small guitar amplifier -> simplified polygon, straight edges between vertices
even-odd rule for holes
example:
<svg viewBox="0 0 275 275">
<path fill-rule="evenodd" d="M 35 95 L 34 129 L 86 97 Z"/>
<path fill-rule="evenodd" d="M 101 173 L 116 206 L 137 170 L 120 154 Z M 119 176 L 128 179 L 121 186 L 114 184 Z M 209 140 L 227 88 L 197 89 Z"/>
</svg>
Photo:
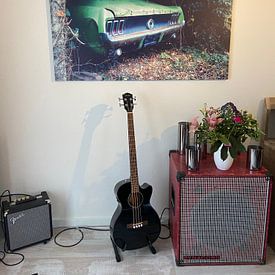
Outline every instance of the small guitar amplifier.
<svg viewBox="0 0 275 275">
<path fill-rule="evenodd" d="M 45 191 L 40 194 L 35 196 L 27 196 L 19 198 L 12 202 L 4 201 L 2 204 L 2 215 L 4 223 L 4 232 L 8 250 L 12 251 L 41 242 L 46 242 L 51 239 L 53 232 L 52 227 L 51 204 L 50 199 Z"/>
</svg>

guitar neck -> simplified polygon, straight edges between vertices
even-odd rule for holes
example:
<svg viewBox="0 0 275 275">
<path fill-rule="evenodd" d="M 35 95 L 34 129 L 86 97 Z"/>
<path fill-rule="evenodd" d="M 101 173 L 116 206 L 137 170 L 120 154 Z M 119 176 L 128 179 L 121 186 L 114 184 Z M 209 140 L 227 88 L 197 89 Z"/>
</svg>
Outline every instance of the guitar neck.
<svg viewBox="0 0 275 275">
<path fill-rule="evenodd" d="M 137 167 L 136 148 L 135 140 L 134 125 L 133 114 L 132 112 L 128 112 L 127 114 L 128 120 L 128 130 L 129 150 L 130 169 L 131 189 L 132 193 L 138 192 L 139 191 L 138 172 Z"/>
</svg>

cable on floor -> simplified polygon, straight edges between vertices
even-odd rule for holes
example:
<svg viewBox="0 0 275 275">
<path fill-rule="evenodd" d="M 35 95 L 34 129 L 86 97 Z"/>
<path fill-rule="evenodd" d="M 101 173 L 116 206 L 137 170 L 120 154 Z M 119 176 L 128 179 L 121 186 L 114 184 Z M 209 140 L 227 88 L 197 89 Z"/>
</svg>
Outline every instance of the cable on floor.
<svg viewBox="0 0 275 275">
<path fill-rule="evenodd" d="M 6 197 L 8 197 L 10 203 L 12 200 L 12 196 L 25 196 L 28 194 L 11 194 L 9 190 L 4 190 L 0 196 L 0 203 L 1 221 L 0 219 L 2 229 L 4 234 L 4 245 L 3 250 L 0 250 L 0 262 L 7 266 L 15 266 L 19 264 L 24 261 L 25 256 L 21 253 L 16 252 L 12 252 L 8 251 L 7 246 L 5 235 L 5 229 L 3 224 L 4 220 L 4 218 L 2 208 L 2 199 Z M 16 262 L 11 264 L 6 262 L 7 261 L 3 260 L 7 258 L 7 255 L 16 255 L 21 257 L 21 259 Z M 8 195 L 3 195 L 6 193 L 8 193 Z"/>
<path fill-rule="evenodd" d="M 168 239 L 172 236 L 171 235 L 169 224 L 165 224 L 161 223 L 161 226 L 166 228 L 167 229 L 169 233 L 168 232 L 168 236 L 164 236 L 166 237 L 159 236 L 159 239 L 166 240 L 164 239 Z M 163 209 L 161 214 L 160 217 L 160 221 L 162 220 L 164 212 L 167 210 L 169 210 L 169 208 L 167 207 Z"/>
<path fill-rule="evenodd" d="M 59 246 L 61 247 L 70 248 L 68 247 L 73 247 L 81 243 L 84 238 L 84 234 L 83 229 L 97 231 L 111 231 L 108 229 L 99 228 L 84 226 L 75 226 L 77 227 L 73 227 L 65 228 L 59 232 L 54 236 L 54 243 Z M 71 230 L 77 230 L 79 231 L 81 235 L 79 240 L 76 242 L 72 244 L 67 245 L 61 244 L 61 243 L 57 241 L 57 238 L 63 233 Z M 164 239 L 169 239 L 171 236 L 170 229 L 168 224 L 162 224 L 161 222 L 161 226 L 166 228 L 169 231 L 168 236 L 162 237 L 163 236 L 159 236 L 159 239 L 166 240 Z M 160 216 L 160 221 L 162 220 L 164 212 L 167 210 L 169 210 L 169 208 L 164 208 Z"/>
<path fill-rule="evenodd" d="M 79 226 L 75 227 L 66 228 L 62 230 L 58 233 L 55 235 L 54 239 L 54 243 L 59 246 L 62 247 L 73 247 L 79 244 L 84 238 L 84 234 L 83 229 L 95 231 L 111 231 L 108 229 L 98 228 L 94 227 L 84 226 L 77 227 Z M 57 237 L 66 231 L 70 231 L 71 230 L 77 230 L 79 231 L 81 235 L 80 239 L 76 242 L 72 244 L 68 245 L 64 245 L 57 241 Z"/>
</svg>

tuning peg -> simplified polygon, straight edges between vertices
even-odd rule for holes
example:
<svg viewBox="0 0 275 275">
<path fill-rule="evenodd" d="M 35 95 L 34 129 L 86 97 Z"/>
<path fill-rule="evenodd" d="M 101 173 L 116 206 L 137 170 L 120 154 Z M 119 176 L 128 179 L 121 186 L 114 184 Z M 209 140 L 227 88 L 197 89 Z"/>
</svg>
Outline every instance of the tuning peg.
<svg viewBox="0 0 275 275">
<path fill-rule="evenodd" d="M 119 107 L 123 107 L 125 105 L 123 103 L 119 103 Z"/>
<path fill-rule="evenodd" d="M 123 98 L 118 98 L 119 101 L 123 101 Z"/>
</svg>

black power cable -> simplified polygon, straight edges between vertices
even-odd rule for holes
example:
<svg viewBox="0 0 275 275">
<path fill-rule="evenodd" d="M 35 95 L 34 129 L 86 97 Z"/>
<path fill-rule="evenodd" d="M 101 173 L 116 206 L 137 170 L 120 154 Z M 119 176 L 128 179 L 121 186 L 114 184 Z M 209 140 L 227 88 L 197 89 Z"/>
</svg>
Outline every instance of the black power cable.
<svg viewBox="0 0 275 275">
<path fill-rule="evenodd" d="M 78 245 L 84 238 L 84 234 L 82 230 L 84 229 L 88 230 L 101 231 L 109 231 L 109 229 L 98 228 L 85 226 L 80 227 L 66 228 L 59 232 L 54 238 L 54 242 L 58 245 L 64 247 L 72 247 Z M 24 261 L 25 256 L 21 253 L 8 251 L 7 246 L 6 239 L 4 239 L 4 247 L 2 251 L 0 249 L 0 262 L 7 266 L 14 266 L 19 264 Z M 69 230 L 77 230 L 81 233 L 81 237 L 80 240 L 75 243 L 71 245 L 63 245 L 57 242 L 57 237 L 62 233 Z M 0 203 L 1 221 L 0 219 L 2 229 L 5 237 L 5 229 L 3 224 L 4 222 L 4 218 L 2 208 L 2 198 L 4 198 L 8 197 L 10 203 L 11 201 L 12 203 L 12 196 L 30 196 L 29 194 L 25 194 L 19 193 L 21 194 L 14 194 L 16 193 L 11 194 L 9 190 L 4 190 L 0 196 Z M 21 259 L 15 263 L 10 264 L 3 260 L 5 259 L 7 255 L 16 255 L 21 257 Z M 6 196 L 5 193 L 9 193 Z"/>
<path fill-rule="evenodd" d="M 82 230 L 84 229 L 88 230 L 99 231 L 111 231 L 108 229 L 98 228 L 85 226 L 81 226 L 79 227 L 74 227 L 66 228 L 62 230 L 58 233 L 55 235 L 54 240 L 55 244 L 62 247 L 72 247 L 78 245 L 84 238 L 84 234 Z M 80 232 L 81 236 L 80 240 L 75 243 L 69 245 L 65 245 L 61 244 L 57 241 L 57 237 L 61 234 L 65 232 L 70 230 L 78 230 Z"/>
<path fill-rule="evenodd" d="M 1 252 L 3 256 L 0 259 L 0 260 L 4 265 L 9 266 L 15 266 L 19 264 L 24 261 L 24 257 L 25 258 L 23 254 L 22 253 L 14 252 L 9 252 L 6 248 L 6 240 L 4 243 L 4 251 L 0 251 L 0 254 Z M 10 264 L 3 260 L 5 259 L 7 255 L 16 255 L 21 257 L 21 260 L 18 261 L 14 263 Z"/>
<path fill-rule="evenodd" d="M 0 251 L 1 256 L 0 257 L 0 262 L 7 266 L 15 266 L 19 264 L 24 261 L 25 256 L 21 253 L 16 252 L 12 252 L 8 251 L 5 236 L 6 236 L 5 231 L 4 224 L 3 226 L 4 218 L 2 208 L 2 198 L 8 197 L 10 203 L 12 200 L 12 196 L 16 196 L 21 195 L 25 196 L 28 194 L 11 194 L 9 190 L 4 190 L 0 196 L 0 203 L 1 221 L 1 225 L 4 235 L 4 247 L 2 251 Z M 7 255 L 16 255 L 21 257 L 21 259 L 20 260 L 16 262 L 11 264 L 4 261 Z M 3 195 L 6 193 L 8 193 L 8 195 Z"/>
<path fill-rule="evenodd" d="M 172 236 L 171 235 L 169 224 L 162 224 L 161 222 L 161 226 L 166 228 L 168 231 L 169 232 L 168 236 L 163 237 L 159 236 L 159 239 L 166 240 L 164 239 L 168 239 Z M 160 221 L 162 220 L 164 212 L 167 210 L 169 210 L 169 208 L 167 207 L 163 209 L 161 214 L 160 217 Z"/>
<path fill-rule="evenodd" d="M 61 247 L 73 247 L 81 243 L 84 238 L 84 234 L 83 229 L 97 231 L 111 231 L 108 229 L 99 228 L 84 226 L 77 226 L 75 227 L 71 227 L 62 229 L 62 230 L 55 235 L 54 239 L 54 243 L 57 245 Z M 77 230 L 79 231 L 81 235 L 80 239 L 76 242 L 72 244 L 66 245 L 62 244 L 56 240 L 58 239 L 57 238 L 63 233 L 71 230 Z M 161 224 L 161 226 L 167 228 L 169 232 L 168 236 L 164 237 L 159 236 L 159 239 L 169 239 L 171 235 L 169 225 L 163 224 Z M 169 210 L 169 208 L 164 208 L 160 216 L 160 222 L 162 219 L 163 215 L 166 210 Z"/>
<path fill-rule="evenodd" d="M 83 229 L 85 230 L 102 231 L 111 231 L 108 229 L 98 228 L 94 227 L 84 226 L 80 226 L 75 227 L 72 227 L 66 228 L 57 233 L 54 238 L 54 243 L 59 246 L 61 247 L 65 247 L 66 248 L 75 246 L 79 244 L 84 238 L 84 234 Z M 9 252 L 6 247 L 6 238 L 4 241 L 4 250 L 0 252 L 0 262 L 7 266 L 14 266 L 20 264 L 24 259 L 24 255 L 20 253 L 14 252 Z M 79 240 L 75 243 L 67 245 L 60 244 L 57 240 L 58 236 L 59 236 L 63 233 L 71 230 L 77 230 L 80 232 L 81 236 Z M 11 194 L 9 190 L 5 190 L 0 196 L 0 200 L 1 220 L 1 224 L 3 231 L 5 237 L 5 230 L 3 224 L 3 219 L 2 202 L 2 198 L 7 197 L 9 198 L 9 202 L 12 202 L 11 197 L 14 196 L 31 196 L 27 194 Z M 21 258 L 22 259 L 15 263 L 11 264 L 8 263 L 4 261 L 6 255 L 17 255 L 21 257 Z M 169 232 L 168 236 L 164 237 L 159 236 L 159 239 L 167 239 L 171 237 L 171 235 L 169 225 L 163 224 L 161 222 L 161 226 L 167 228 Z M 160 216 L 160 222 L 162 219 L 163 215 L 166 210 L 169 210 L 169 208 L 164 208 Z M 8 193 L 8 196 L 3 194 Z"/>
</svg>

